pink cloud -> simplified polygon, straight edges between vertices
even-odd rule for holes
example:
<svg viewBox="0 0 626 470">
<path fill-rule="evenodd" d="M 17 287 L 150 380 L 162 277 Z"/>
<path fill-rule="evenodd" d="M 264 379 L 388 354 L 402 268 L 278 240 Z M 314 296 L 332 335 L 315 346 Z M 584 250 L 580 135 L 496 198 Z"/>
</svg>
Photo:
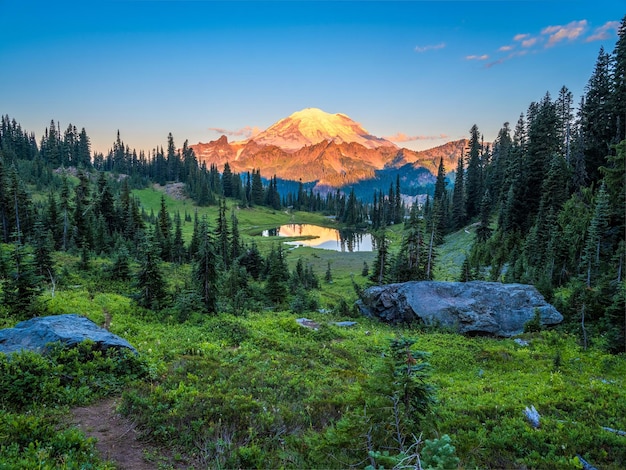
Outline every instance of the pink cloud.
<svg viewBox="0 0 626 470">
<path fill-rule="evenodd" d="M 490 57 L 486 54 L 482 54 L 484 55 L 469 55 L 464 58 L 467 60 L 478 60 L 483 61 L 481 60 L 486 60 Z"/>
<path fill-rule="evenodd" d="M 425 52 L 431 50 L 436 50 L 444 48 L 447 45 L 443 42 L 438 44 L 432 45 L 420 46 L 416 46 L 414 50 L 419 53 Z"/>
<path fill-rule="evenodd" d="M 541 32 L 542 35 L 548 35 L 549 37 L 546 47 L 551 47 L 564 40 L 573 41 L 582 35 L 587 30 L 587 20 L 582 20 L 578 21 L 573 21 L 564 26 L 560 25 L 546 27 Z"/>
<path fill-rule="evenodd" d="M 429 136 L 421 135 L 410 136 L 401 132 L 394 134 L 396 135 L 383 137 L 385 139 L 394 142 L 405 142 L 425 140 L 434 140 L 447 139 L 449 136 L 443 133 L 438 135 L 433 136 Z"/>
<path fill-rule="evenodd" d="M 537 43 L 538 39 L 539 38 L 533 37 L 535 38 L 530 38 L 521 42 L 522 47 L 527 47 L 525 48 L 531 47 Z"/>
<path fill-rule="evenodd" d="M 529 34 L 525 33 L 527 34 L 518 34 L 513 37 L 513 40 L 516 41 L 521 41 L 525 39 L 531 35 Z"/>
<path fill-rule="evenodd" d="M 507 45 L 506 46 L 502 46 L 497 50 L 503 52 L 511 51 L 514 47 L 515 46 Z"/>
<path fill-rule="evenodd" d="M 594 30 L 594 34 L 585 39 L 586 42 L 590 42 L 600 40 L 604 40 L 609 39 L 613 34 L 613 30 L 616 34 L 620 25 L 620 21 L 608 21 L 608 22 Z"/>
<path fill-rule="evenodd" d="M 258 127 L 254 126 L 254 127 L 250 126 L 246 126 L 239 129 L 232 130 L 221 128 L 214 127 L 208 128 L 210 130 L 220 134 L 227 135 L 233 137 L 243 137 L 248 138 L 252 137 L 256 135 L 261 131 Z"/>
</svg>

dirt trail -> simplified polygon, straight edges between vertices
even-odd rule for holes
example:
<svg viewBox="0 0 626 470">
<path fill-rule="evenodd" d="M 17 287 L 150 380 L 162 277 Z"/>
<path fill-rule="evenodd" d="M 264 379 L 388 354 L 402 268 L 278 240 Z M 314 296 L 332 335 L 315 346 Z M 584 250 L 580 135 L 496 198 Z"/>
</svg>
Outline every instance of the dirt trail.
<svg viewBox="0 0 626 470">
<path fill-rule="evenodd" d="M 89 437 L 97 439 L 96 446 L 102 458 L 113 462 L 121 470 L 151 470 L 155 468 L 155 463 L 150 463 L 144 458 L 146 450 L 151 451 L 149 447 L 138 440 L 138 433 L 134 423 L 120 415 L 116 411 L 117 399 L 110 398 L 86 407 L 72 409 L 72 422 Z"/>
</svg>

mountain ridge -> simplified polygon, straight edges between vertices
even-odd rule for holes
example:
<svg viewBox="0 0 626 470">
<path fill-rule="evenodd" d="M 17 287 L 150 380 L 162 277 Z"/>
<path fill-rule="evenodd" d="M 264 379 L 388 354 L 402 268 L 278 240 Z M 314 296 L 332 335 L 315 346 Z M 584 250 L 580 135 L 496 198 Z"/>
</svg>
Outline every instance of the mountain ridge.
<svg viewBox="0 0 626 470">
<path fill-rule="evenodd" d="M 330 114 L 315 108 L 306 108 L 278 121 L 262 132 L 246 140 L 229 142 L 225 135 L 207 143 L 199 143 L 192 146 L 200 163 L 217 165 L 221 169 L 227 161 L 232 171 L 240 173 L 260 169 L 264 175 L 306 183 L 315 183 L 321 187 L 339 188 L 366 180 L 375 179 L 377 172 L 398 169 L 406 165 L 428 170 L 432 175 L 436 174 L 440 157 L 448 171 L 452 171 L 467 144 L 466 138 L 423 151 L 415 151 L 399 147 L 391 142 L 370 134 L 360 125 L 343 113 Z"/>
</svg>

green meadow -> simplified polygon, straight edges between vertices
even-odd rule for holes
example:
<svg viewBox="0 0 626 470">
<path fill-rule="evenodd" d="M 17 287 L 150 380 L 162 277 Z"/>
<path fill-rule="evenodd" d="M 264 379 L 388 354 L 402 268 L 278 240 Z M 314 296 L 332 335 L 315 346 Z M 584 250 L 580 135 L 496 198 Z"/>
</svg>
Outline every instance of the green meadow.
<svg viewBox="0 0 626 470">
<path fill-rule="evenodd" d="M 109 314 L 111 331 L 127 339 L 139 352 L 138 357 L 91 357 L 93 365 L 59 354 L 44 359 L 25 354 L 18 371 L 10 358 L 0 357 L 0 396 L 17 396 L 18 389 L 31 391 L 17 404 L 1 398 L 4 412 L 0 417 L 0 468 L 77 468 L 112 469 L 113 464 L 95 453 L 93 443 L 65 420 L 69 407 L 93 403 L 108 395 L 120 397 L 120 412 L 136 423 L 143 439 L 164 454 L 147 453 L 145 458 L 157 468 L 400 468 L 402 460 L 421 453 L 422 468 L 464 468 L 570 469 L 583 468 L 579 456 L 601 469 L 621 469 L 626 465 L 626 437 L 609 430 L 626 430 L 626 363 L 623 356 L 611 355 L 595 348 L 583 349 L 576 338 L 559 329 L 523 334 L 524 346 L 511 339 L 461 336 L 455 333 L 420 327 L 392 327 L 361 316 L 351 307 L 357 298 L 354 283 L 364 288 L 368 282 L 362 273 L 364 263 L 372 265 L 375 253 L 339 252 L 300 247 L 285 250 L 291 270 L 299 259 L 319 276 L 318 309 L 303 312 L 269 309 L 233 314 L 193 315 L 183 323 L 168 309 L 158 312 L 139 308 L 131 298 L 133 287 L 128 283 L 102 281 L 109 260 L 94 258 L 90 272 L 77 272 L 78 256 L 56 253 L 56 264 L 66 270 L 66 283 L 54 291 L 48 290 L 37 300 L 46 314 L 79 313 L 102 325 Z M 425 353 L 424 379 L 433 400 L 424 413 L 400 418 L 392 398 L 396 381 L 390 362 L 393 340 L 413 339 L 412 354 Z M 257 236 L 260 231 L 286 223 L 331 224 L 323 216 L 269 210 L 265 208 L 240 209 L 231 201 L 246 243 L 254 239 L 265 253 L 282 238 Z M 437 279 L 455 279 L 474 231 L 469 228 L 450 235 L 438 251 Z M 218 208 L 196 208 L 191 202 L 164 197 L 169 213 L 196 213 L 214 223 Z M 190 269 L 165 263 L 163 268 L 170 290 L 183 289 Z M 163 192 L 147 189 L 135 192 L 147 214 L 159 209 Z M 540 414 L 540 427 L 532 427 L 523 411 L 532 405 Z M 303 328 L 295 320 L 303 316 L 317 323 L 317 329 Z M 389 230 L 389 237 L 396 245 L 401 235 L 401 226 Z M 356 321 L 350 328 L 336 325 L 340 321 Z M 193 223 L 186 222 L 184 230 L 189 238 Z M 332 280 L 327 282 L 324 275 L 330 265 Z M 10 318 L 3 320 L 4 326 L 13 326 Z M 337 307 L 344 301 L 348 308 Z"/>
</svg>

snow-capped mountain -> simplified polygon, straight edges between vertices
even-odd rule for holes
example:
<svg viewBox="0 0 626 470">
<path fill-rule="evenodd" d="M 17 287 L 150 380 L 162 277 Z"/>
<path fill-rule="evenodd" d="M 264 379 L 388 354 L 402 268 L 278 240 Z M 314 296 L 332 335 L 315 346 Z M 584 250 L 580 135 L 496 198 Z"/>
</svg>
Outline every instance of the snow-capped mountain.
<svg viewBox="0 0 626 470">
<path fill-rule="evenodd" d="M 373 136 L 357 123 L 344 114 L 329 114 L 317 108 L 306 108 L 278 121 L 267 129 L 253 137 L 254 142 L 260 145 L 273 145 L 287 151 L 296 151 L 305 146 L 317 144 L 326 141 L 331 141 L 338 144 L 343 143 L 358 143 L 369 149 L 374 149 L 380 147 L 387 147 L 398 148 L 395 144 L 384 139 Z"/>
<path fill-rule="evenodd" d="M 275 175 L 281 179 L 315 183 L 321 187 L 336 188 L 375 178 L 378 172 L 391 170 L 409 165 L 428 170 L 432 175 L 436 174 L 439 158 L 443 158 L 447 171 L 453 171 L 464 146 L 464 141 L 449 143 L 431 150 L 419 152 L 397 147 L 394 143 L 370 134 L 359 124 L 343 114 L 330 114 L 315 108 L 307 108 L 278 121 L 267 129 L 247 140 L 231 142 L 224 135 L 214 141 L 192 145 L 199 162 L 218 165 L 220 172 L 227 161 L 232 171 L 242 173 L 258 169 L 267 177 Z"/>
</svg>

